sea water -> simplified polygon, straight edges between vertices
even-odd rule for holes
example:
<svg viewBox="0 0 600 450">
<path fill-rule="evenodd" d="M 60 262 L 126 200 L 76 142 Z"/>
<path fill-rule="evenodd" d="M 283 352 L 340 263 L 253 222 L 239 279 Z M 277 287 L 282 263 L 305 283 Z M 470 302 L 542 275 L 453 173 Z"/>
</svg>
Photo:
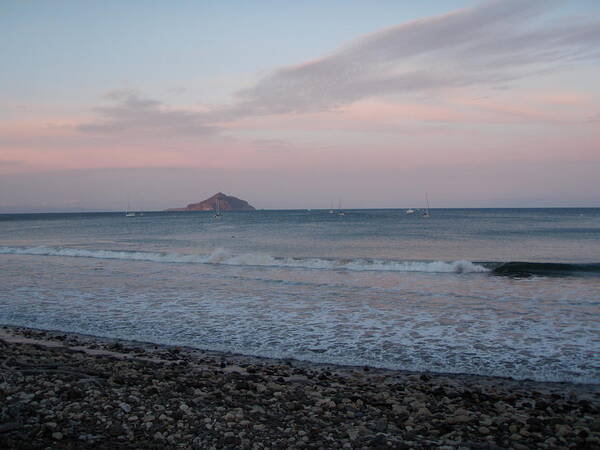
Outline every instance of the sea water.
<svg viewBox="0 0 600 450">
<path fill-rule="evenodd" d="M 501 376 L 546 381 L 600 383 L 600 208 L 567 209 L 435 209 L 429 218 L 399 210 L 349 210 L 342 216 L 324 211 L 276 211 L 230 212 L 216 220 L 210 212 L 149 213 L 132 218 L 119 213 L 0 215 L 0 323 L 186 346 L 260 356 L 397 369 Z"/>
</svg>

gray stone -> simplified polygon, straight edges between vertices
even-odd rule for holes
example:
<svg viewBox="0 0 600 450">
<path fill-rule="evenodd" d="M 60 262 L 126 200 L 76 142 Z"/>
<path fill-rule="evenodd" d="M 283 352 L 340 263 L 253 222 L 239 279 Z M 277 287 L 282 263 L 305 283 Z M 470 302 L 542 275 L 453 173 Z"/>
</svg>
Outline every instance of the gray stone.
<svg viewBox="0 0 600 450">
<path fill-rule="evenodd" d="M 121 401 L 118 405 L 125 413 L 129 413 L 131 411 L 131 407 L 129 404 L 122 402 Z"/>
</svg>

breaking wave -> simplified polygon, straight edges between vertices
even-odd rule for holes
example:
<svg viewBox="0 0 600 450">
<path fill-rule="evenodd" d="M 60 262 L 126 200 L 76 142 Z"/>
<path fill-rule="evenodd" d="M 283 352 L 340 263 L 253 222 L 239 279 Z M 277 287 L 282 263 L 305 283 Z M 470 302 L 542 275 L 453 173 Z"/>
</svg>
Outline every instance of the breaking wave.
<svg viewBox="0 0 600 450">
<path fill-rule="evenodd" d="M 182 263 L 215 264 L 237 266 L 265 266 L 316 269 L 362 271 L 421 272 L 440 273 L 462 273 L 487 272 L 491 270 L 482 264 L 464 260 L 454 261 L 401 261 L 374 259 L 342 259 L 275 257 L 267 254 L 257 253 L 234 254 L 224 249 L 217 249 L 209 254 L 192 254 L 104 250 L 93 250 L 59 247 L 40 246 L 32 247 L 6 247 L 0 247 L 0 254 L 34 255 L 126 260 L 137 261 L 148 261 L 166 263 Z"/>
</svg>

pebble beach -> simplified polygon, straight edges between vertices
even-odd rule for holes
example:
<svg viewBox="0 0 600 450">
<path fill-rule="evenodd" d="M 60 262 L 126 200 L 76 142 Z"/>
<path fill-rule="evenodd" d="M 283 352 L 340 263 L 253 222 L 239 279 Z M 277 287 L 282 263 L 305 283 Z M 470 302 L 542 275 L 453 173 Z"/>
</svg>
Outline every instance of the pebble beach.
<svg viewBox="0 0 600 450">
<path fill-rule="evenodd" d="M 368 449 L 378 448 L 501 449 L 600 448 L 600 386 L 591 384 L 547 383 L 465 375 L 404 372 L 370 368 L 313 364 L 299 361 L 258 358 L 182 347 L 173 347 L 16 327 L 0 328 L 0 449 L 118 449 L 141 448 L 226 449 L 337 448 Z"/>
</svg>

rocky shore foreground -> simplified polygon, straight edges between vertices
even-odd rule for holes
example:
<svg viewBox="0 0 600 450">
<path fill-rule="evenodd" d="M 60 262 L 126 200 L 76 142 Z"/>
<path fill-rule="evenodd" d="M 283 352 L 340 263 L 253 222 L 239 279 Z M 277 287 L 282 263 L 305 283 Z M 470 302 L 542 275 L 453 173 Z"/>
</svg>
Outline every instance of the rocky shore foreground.
<svg viewBox="0 0 600 450">
<path fill-rule="evenodd" d="M 450 375 L 420 374 L 364 368 L 317 365 L 294 361 L 253 358 L 192 349 L 101 339 L 78 335 L 10 327 L 0 328 L 0 449 L 85 449 L 240 448 L 245 449 L 322 448 L 372 449 L 376 448 L 503 449 L 559 448 L 600 449 L 600 386 L 523 382 L 497 378 Z"/>
</svg>

